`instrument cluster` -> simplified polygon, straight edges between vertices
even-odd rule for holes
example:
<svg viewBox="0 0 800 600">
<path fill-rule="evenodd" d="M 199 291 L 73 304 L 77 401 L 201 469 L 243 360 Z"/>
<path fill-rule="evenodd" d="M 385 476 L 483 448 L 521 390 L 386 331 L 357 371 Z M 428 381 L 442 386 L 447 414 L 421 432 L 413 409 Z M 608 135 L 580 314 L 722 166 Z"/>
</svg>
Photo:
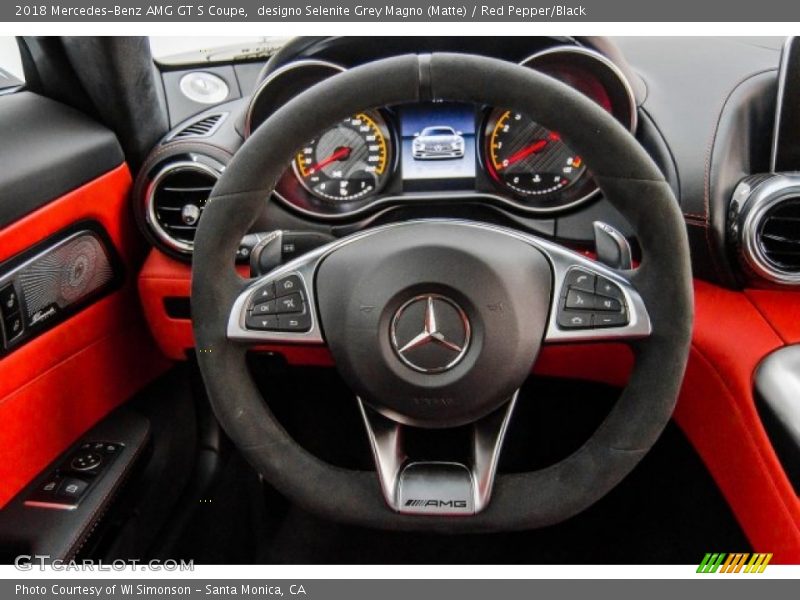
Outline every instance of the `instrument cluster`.
<svg viewBox="0 0 800 600">
<path fill-rule="evenodd" d="M 562 211 L 589 201 L 599 192 L 588 167 L 556 131 L 552 131 L 523 114 L 504 108 L 449 102 L 424 102 L 361 112 L 333 125 L 297 150 L 295 157 L 276 187 L 275 196 L 292 209 L 319 219 L 341 219 L 391 204 L 432 199 L 468 200 L 497 203 L 529 214 Z M 520 63 L 555 78 L 586 95 L 610 113 L 632 132 L 636 131 L 636 105 L 631 87 L 616 65 L 600 53 L 577 46 L 558 46 L 535 54 Z M 274 71 L 258 86 L 249 103 L 245 121 L 245 134 L 249 135 L 281 105 L 310 86 L 345 70 L 340 65 L 318 60 L 299 60 Z"/>
</svg>

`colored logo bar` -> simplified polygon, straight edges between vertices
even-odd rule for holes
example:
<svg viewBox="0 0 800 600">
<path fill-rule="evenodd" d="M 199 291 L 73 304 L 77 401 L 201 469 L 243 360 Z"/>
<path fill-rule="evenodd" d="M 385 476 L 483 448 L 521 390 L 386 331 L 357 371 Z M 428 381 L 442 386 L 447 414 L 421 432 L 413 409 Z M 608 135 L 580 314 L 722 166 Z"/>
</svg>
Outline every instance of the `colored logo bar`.
<svg viewBox="0 0 800 600">
<path fill-rule="evenodd" d="M 749 573 L 753 574 L 758 573 L 763 573 L 773 556 L 773 553 L 755 553 L 751 554 L 747 553 L 707 553 L 695 572 L 700 573 Z"/>
</svg>

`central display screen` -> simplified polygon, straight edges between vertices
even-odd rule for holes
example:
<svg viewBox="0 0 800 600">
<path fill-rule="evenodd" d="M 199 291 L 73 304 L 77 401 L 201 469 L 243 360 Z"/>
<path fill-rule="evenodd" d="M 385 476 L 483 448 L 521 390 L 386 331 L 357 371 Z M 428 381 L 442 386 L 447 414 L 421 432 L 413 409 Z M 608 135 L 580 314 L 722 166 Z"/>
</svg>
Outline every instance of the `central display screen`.
<svg viewBox="0 0 800 600">
<path fill-rule="evenodd" d="M 401 168 L 404 189 L 410 191 L 432 191 L 470 189 L 474 187 L 477 167 L 476 138 L 476 111 L 474 106 L 469 104 L 445 102 L 431 102 L 399 107 L 399 118 L 401 138 Z"/>
</svg>

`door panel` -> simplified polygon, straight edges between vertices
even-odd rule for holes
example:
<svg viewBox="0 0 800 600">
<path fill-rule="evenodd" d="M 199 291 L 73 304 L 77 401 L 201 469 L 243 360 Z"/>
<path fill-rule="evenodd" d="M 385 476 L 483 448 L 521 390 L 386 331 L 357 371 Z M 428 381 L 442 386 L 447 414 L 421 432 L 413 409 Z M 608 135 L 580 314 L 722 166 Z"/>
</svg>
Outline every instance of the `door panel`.
<svg viewBox="0 0 800 600">
<path fill-rule="evenodd" d="M 141 313 L 136 288 L 136 274 L 144 253 L 144 243 L 135 226 L 129 204 L 131 176 L 113 134 L 70 109 L 28 93 L 0 97 L 0 127 L 3 142 L 0 146 L 0 164 L 4 165 L 0 180 L 0 270 L 3 264 L 57 233 L 87 221 L 100 228 L 120 259 L 122 283 L 112 291 L 0 358 L 0 506 L 2 506 L 85 431 L 170 365 L 153 342 Z M 37 109 L 38 119 L 20 120 L 26 96 Z M 7 165 L 18 165 L 17 174 L 8 173 Z M 17 123 L 8 123 L 11 114 L 17 117 Z"/>
</svg>

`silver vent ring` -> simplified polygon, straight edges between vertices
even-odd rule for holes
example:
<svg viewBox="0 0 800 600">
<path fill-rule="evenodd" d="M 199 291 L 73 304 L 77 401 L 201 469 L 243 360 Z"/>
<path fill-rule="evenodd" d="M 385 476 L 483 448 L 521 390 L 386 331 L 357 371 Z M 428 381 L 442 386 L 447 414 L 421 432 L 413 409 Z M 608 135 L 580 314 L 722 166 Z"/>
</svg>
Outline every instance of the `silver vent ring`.
<svg viewBox="0 0 800 600">
<path fill-rule="evenodd" d="M 193 171 L 211 177 L 216 181 L 220 178 L 221 171 L 203 163 L 196 161 L 185 160 L 169 163 L 159 170 L 150 182 L 144 195 L 145 210 L 144 212 L 146 221 L 151 230 L 160 242 L 174 251 L 184 254 L 192 254 L 194 243 L 178 239 L 168 232 L 158 219 L 156 203 L 156 194 L 160 186 L 166 178 L 179 172 Z"/>
<path fill-rule="evenodd" d="M 768 176 L 761 176 L 746 179 L 738 185 L 734 192 L 733 203 L 734 212 L 739 214 L 739 235 L 742 257 L 748 266 L 759 276 L 774 283 L 789 285 L 800 285 L 800 271 L 792 271 L 781 268 L 770 259 L 763 246 L 762 235 L 765 220 L 771 211 L 783 202 L 800 200 L 800 174 L 775 174 Z"/>
</svg>

